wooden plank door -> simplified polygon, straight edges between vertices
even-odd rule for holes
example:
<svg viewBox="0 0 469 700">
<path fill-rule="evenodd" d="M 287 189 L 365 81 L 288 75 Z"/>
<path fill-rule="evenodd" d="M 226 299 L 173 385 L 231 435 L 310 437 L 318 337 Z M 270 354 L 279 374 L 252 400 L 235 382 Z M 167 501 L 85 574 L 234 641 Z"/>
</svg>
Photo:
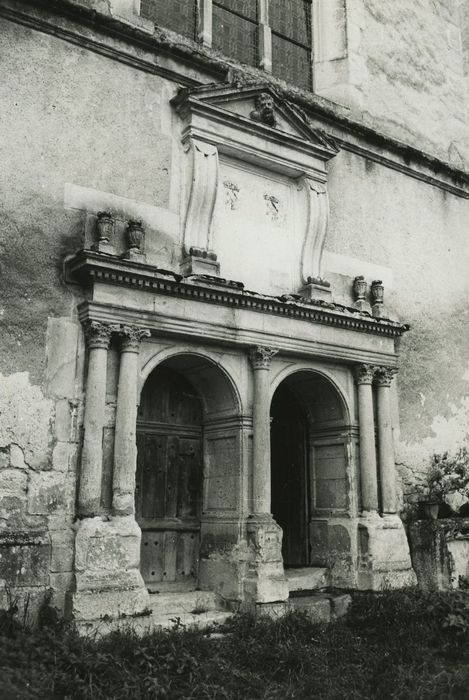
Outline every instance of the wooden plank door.
<svg viewBox="0 0 469 700">
<path fill-rule="evenodd" d="M 142 530 L 141 572 L 149 591 L 174 590 L 187 590 L 196 587 L 199 551 L 202 468 L 202 434 L 200 414 L 194 403 L 195 395 L 182 378 L 172 373 L 159 372 L 157 383 L 152 378 L 153 390 L 143 394 L 137 430 L 136 518 Z"/>
</svg>

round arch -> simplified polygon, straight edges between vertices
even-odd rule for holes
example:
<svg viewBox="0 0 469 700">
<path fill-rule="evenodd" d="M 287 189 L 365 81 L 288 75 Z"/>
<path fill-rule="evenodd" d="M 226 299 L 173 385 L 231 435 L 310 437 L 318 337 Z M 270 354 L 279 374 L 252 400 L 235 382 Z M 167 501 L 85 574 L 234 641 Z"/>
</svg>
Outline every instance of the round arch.
<svg viewBox="0 0 469 700">
<path fill-rule="evenodd" d="M 308 413 L 311 413 L 313 403 L 312 399 L 315 393 L 315 389 L 319 389 L 319 393 L 328 395 L 332 404 L 335 398 L 342 415 L 339 417 L 344 425 L 352 424 L 353 408 L 350 397 L 347 396 L 344 390 L 338 383 L 333 373 L 321 368 L 312 367 L 308 365 L 303 366 L 296 364 L 286 367 L 277 374 L 271 384 L 271 403 L 278 388 L 285 383 L 290 386 L 297 399 Z"/>
<path fill-rule="evenodd" d="M 221 414 L 225 416 L 242 414 L 242 403 L 240 393 L 235 381 L 231 374 L 220 362 L 217 357 L 188 348 L 166 348 L 157 352 L 149 358 L 141 370 L 138 392 L 139 400 L 146 381 L 154 370 L 164 364 L 169 368 L 183 375 L 193 386 L 199 394 L 205 415 Z"/>
</svg>

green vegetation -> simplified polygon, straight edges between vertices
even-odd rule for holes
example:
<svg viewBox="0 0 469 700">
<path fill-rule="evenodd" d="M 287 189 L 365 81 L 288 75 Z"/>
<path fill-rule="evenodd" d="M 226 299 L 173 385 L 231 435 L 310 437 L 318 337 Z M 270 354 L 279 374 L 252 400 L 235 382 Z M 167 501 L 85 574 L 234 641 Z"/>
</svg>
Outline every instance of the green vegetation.
<svg viewBox="0 0 469 700">
<path fill-rule="evenodd" d="M 379 594 L 356 594 L 348 616 L 329 625 L 314 625 L 303 615 L 291 614 L 275 621 L 247 616 L 236 616 L 215 632 L 223 631 L 224 636 L 210 636 L 205 632 L 176 629 L 139 638 L 130 633 L 114 633 L 100 640 L 79 637 L 46 608 L 42 613 L 39 629 L 28 631 L 12 611 L 4 613 L 0 620 L 0 697 L 5 700 L 12 698 L 125 699 L 175 699 L 212 698 L 263 699 L 310 698 L 328 699 L 409 698 L 453 698 L 465 700 L 469 697 L 469 595 L 463 592 L 431 594 L 418 591 L 402 591 Z"/>
</svg>

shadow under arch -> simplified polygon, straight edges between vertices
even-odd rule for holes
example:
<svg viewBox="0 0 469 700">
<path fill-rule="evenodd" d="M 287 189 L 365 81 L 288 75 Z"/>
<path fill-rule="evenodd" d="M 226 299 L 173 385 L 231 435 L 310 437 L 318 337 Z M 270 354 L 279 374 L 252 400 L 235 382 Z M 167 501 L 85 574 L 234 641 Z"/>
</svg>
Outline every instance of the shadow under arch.
<svg viewBox="0 0 469 700">
<path fill-rule="evenodd" d="M 152 374 L 159 368 L 166 367 L 186 378 L 198 393 L 202 404 L 205 418 L 214 415 L 239 415 L 242 411 L 242 406 L 240 393 L 235 381 L 228 371 L 216 360 L 206 354 L 189 350 L 174 349 L 158 353 L 147 361 L 141 372 L 140 397 Z"/>
<path fill-rule="evenodd" d="M 296 367 L 276 378 L 271 405 L 271 471 L 272 515 L 283 530 L 282 553 L 285 567 L 331 566 L 333 556 L 349 557 L 351 549 L 350 539 L 344 530 L 344 542 L 340 543 L 341 551 L 337 553 L 337 544 L 332 543 L 329 535 L 338 531 L 334 526 L 335 519 L 349 518 L 356 501 L 352 494 L 353 468 L 350 455 L 354 429 L 350 423 L 350 410 L 344 394 L 330 376 L 315 369 Z"/>
<path fill-rule="evenodd" d="M 324 415 L 328 414 L 330 420 L 339 420 L 343 426 L 352 424 L 353 409 L 350 401 L 332 375 L 320 369 L 309 367 L 288 367 L 276 377 L 271 388 L 271 396 L 272 400 L 280 386 L 288 386 L 314 422 L 322 422 L 321 416 L 317 415 L 319 408 Z"/>
</svg>

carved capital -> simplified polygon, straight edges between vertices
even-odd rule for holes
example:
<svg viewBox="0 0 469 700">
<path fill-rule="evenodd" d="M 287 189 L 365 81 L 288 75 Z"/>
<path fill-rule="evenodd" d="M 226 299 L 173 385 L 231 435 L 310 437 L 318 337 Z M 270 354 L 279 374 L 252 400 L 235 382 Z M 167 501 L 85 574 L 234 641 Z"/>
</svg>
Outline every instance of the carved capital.
<svg viewBox="0 0 469 700">
<path fill-rule="evenodd" d="M 354 370 L 355 378 L 357 384 L 360 385 L 368 384 L 371 385 L 373 381 L 376 369 L 374 365 L 362 364 L 356 366 Z"/>
<path fill-rule="evenodd" d="M 99 348 L 108 349 L 110 342 L 111 334 L 117 330 L 118 326 L 103 323 L 89 319 L 87 319 L 83 324 L 83 328 L 85 336 L 89 349 Z"/>
<path fill-rule="evenodd" d="M 252 366 L 254 370 L 268 370 L 270 367 L 272 357 L 278 353 L 278 350 L 268 347 L 261 346 L 257 346 L 251 349 L 249 355 Z"/>
<path fill-rule="evenodd" d="M 397 368 L 380 366 L 376 368 L 375 377 L 375 381 L 378 386 L 390 387 L 393 378 L 397 372 Z"/>
<path fill-rule="evenodd" d="M 130 326 L 121 326 L 118 333 L 121 339 L 121 352 L 133 352 L 138 353 L 140 348 L 140 344 L 143 339 L 150 337 L 151 333 L 148 329 Z"/>
</svg>

